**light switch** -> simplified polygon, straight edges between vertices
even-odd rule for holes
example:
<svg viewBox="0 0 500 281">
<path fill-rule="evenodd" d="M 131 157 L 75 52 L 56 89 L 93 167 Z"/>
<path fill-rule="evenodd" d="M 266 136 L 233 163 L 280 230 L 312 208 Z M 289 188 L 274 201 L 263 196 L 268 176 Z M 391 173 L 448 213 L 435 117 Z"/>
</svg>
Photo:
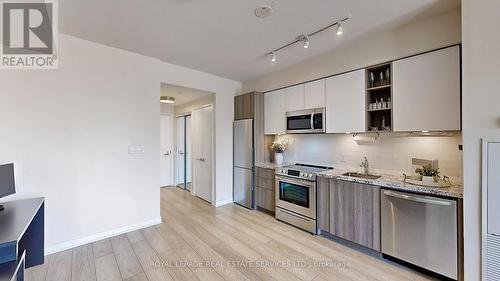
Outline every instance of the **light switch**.
<svg viewBox="0 0 500 281">
<path fill-rule="evenodd" d="M 144 145 L 129 145 L 128 153 L 131 154 L 143 154 L 145 153 L 145 149 Z"/>
<path fill-rule="evenodd" d="M 340 153 L 339 156 L 339 161 L 343 163 L 347 162 L 345 161 L 345 157 L 344 153 Z"/>
</svg>

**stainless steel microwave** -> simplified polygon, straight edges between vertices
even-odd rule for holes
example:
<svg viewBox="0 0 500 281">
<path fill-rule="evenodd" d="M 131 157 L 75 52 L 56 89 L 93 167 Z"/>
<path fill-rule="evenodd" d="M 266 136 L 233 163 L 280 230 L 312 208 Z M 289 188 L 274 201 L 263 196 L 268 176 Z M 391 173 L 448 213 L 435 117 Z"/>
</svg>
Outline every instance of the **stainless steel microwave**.
<svg viewBox="0 0 500 281">
<path fill-rule="evenodd" d="M 315 108 L 317 109 L 312 109 L 296 111 L 286 113 L 286 120 L 287 134 L 292 134 L 321 133 L 325 133 L 325 108 Z"/>
</svg>

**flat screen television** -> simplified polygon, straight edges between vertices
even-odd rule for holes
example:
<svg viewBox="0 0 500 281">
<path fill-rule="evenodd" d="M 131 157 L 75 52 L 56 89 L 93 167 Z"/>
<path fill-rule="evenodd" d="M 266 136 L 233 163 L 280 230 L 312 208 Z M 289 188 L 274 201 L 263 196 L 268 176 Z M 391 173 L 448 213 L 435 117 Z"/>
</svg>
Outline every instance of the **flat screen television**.
<svg viewBox="0 0 500 281">
<path fill-rule="evenodd" d="M 15 193 L 15 187 L 14 168 L 14 164 L 10 164 L 0 165 L 0 198 L 5 197 L 11 195 Z M 0 210 L 1 212 L 4 208 L 1 204 L 0 206 Z"/>
</svg>

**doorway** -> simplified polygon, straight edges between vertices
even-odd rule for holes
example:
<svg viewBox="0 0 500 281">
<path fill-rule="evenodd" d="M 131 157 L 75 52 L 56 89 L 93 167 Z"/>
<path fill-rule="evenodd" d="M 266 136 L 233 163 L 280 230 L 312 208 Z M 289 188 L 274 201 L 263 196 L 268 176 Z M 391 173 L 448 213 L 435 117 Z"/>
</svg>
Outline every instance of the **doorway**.
<svg viewBox="0 0 500 281">
<path fill-rule="evenodd" d="M 182 189 L 186 190 L 191 191 L 191 159 L 191 146 L 192 142 L 191 138 L 192 134 L 191 119 L 191 114 L 176 117 L 176 133 L 177 131 L 175 156 L 176 162 L 176 186 Z"/>
<path fill-rule="evenodd" d="M 162 170 L 170 163 L 172 172 L 170 178 L 162 178 L 162 184 L 171 182 L 170 186 L 177 187 L 214 205 L 215 198 L 213 169 L 215 165 L 214 148 L 214 114 L 215 94 L 201 90 L 193 89 L 171 84 L 161 83 L 160 110 L 161 114 L 170 113 L 171 121 L 161 121 L 161 123 L 170 123 L 172 127 L 170 133 L 171 148 L 161 146 Z M 168 130 L 162 125 L 162 136 L 167 135 Z"/>
<path fill-rule="evenodd" d="M 213 167 L 213 126 L 213 104 L 193 109 L 193 157 L 194 161 L 193 166 L 194 175 L 193 190 L 194 195 L 213 204 L 214 200 L 213 194 L 214 196 Z"/>
<path fill-rule="evenodd" d="M 173 133 L 173 114 L 162 114 L 160 117 L 160 175 L 160 186 L 164 187 L 173 185 Z"/>
</svg>

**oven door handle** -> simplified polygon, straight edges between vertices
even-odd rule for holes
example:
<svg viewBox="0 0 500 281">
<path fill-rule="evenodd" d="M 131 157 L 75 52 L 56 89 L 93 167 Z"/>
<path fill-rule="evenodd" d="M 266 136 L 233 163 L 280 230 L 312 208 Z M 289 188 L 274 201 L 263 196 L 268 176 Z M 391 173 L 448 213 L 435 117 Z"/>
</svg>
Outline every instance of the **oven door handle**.
<svg viewBox="0 0 500 281">
<path fill-rule="evenodd" d="M 290 183 L 303 186 L 305 187 L 314 188 L 315 186 L 315 182 L 311 181 L 304 180 L 297 178 L 291 177 L 287 177 L 278 175 L 277 174 L 276 179 L 278 185 L 279 181 Z"/>
<path fill-rule="evenodd" d="M 310 122 L 311 130 L 315 130 L 314 123 L 314 117 L 315 113 L 312 113 L 311 115 Z"/>
</svg>

